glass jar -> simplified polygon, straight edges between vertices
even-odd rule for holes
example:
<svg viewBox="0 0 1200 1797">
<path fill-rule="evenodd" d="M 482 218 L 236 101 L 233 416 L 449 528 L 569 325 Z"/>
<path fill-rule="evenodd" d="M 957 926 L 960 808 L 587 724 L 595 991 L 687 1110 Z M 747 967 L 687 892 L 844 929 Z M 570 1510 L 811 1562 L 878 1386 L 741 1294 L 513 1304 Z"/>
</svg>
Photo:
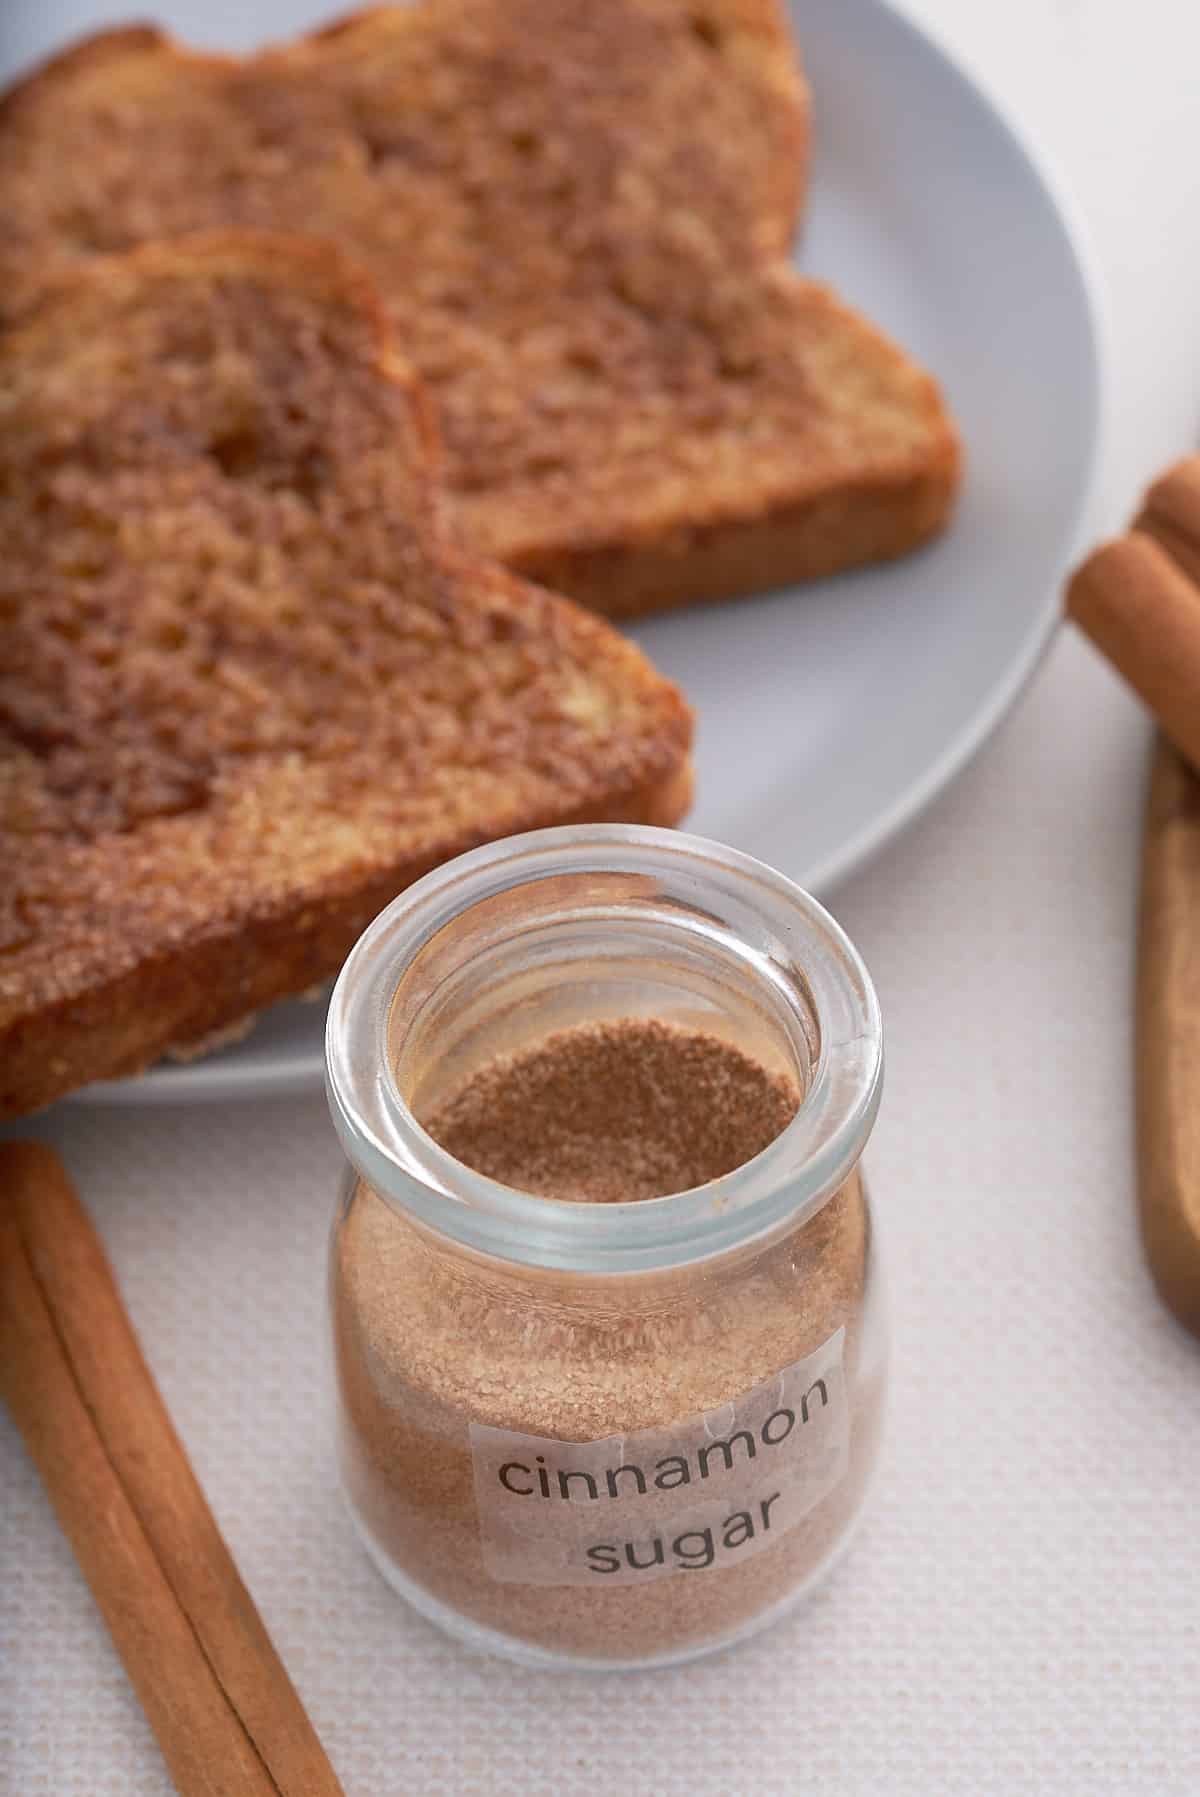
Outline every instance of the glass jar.
<svg viewBox="0 0 1200 1797">
<path fill-rule="evenodd" d="M 330 1287 L 342 1473 L 352 1519 L 382 1574 L 422 1612 L 472 1644 L 532 1663 L 612 1668 L 674 1662 L 732 1643 L 778 1616 L 822 1577 L 850 1537 L 876 1458 L 887 1359 L 875 1243 L 859 1162 L 879 1104 L 883 1046 L 877 1002 L 862 960 L 818 903 L 766 866 L 710 841 L 647 827 L 585 826 L 514 837 L 464 855 L 414 884 L 376 919 L 350 954 L 332 997 L 327 1036 L 328 1099 L 351 1165 L 332 1237 Z M 792 1121 L 756 1157 L 712 1182 L 670 1196 L 603 1204 L 558 1201 L 501 1185 L 452 1158 L 417 1121 L 480 1067 L 574 1025 L 633 1018 L 704 1030 L 794 1082 L 801 1099 Z"/>
</svg>

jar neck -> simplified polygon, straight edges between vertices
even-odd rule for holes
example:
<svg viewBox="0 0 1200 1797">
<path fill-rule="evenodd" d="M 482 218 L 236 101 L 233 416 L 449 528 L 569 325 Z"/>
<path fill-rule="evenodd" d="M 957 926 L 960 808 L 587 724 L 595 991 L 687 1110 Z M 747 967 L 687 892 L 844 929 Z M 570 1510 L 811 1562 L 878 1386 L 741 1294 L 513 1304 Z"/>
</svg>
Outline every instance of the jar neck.
<svg viewBox="0 0 1200 1797">
<path fill-rule="evenodd" d="M 820 1254 L 820 1236 L 807 1237 L 804 1223 L 788 1217 L 765 1235 L 700 1260 L 681 1260 L 643 1270 L 599 1271 L 589 1265 L 540 1265 L 492 1255 L 424 1223 L 408 1208 L 368 1186 L 355 1169 L 349 1169 L 343 1212 L 368 1205 L 386 1210 L 389 1230 L 402 1232 L 403 1254 L 420 1256 L 428 1269 L 428 1285 L 441 1291 L 446 1303 L 458 1303 L 465 1293 L 502 1305 L 518 1304 L 532 1317 L 587 1328 L 617 1327 L 627 1338 L 632 1319 L 643 1319 L 648 1327 L 657 1319 L 676 1318 L 685 1329 L 689 1315 L 696 1318 L 705 1339 L 711 1336 L 723 1292 L 744 1288 L 744 1282 L 764 1275 L 772 1280 L 792 1278 Z M 830 1202 L 861 1206 L 865 1195 L 857 1171 L 852 1173 Z"/>
<path fill-rule="evenodd" d="M 352 951 L 331 1000 L 327 1038 L 327 1081 L 331 1111 L 353 1166 L 379 1195 L 435 1236 L 497 1261 L 595 1276 L 661 1272 L 750 1250 L 816 1213 L 853 1171 L 875 1118 L 883 1070 L 878 1006 L 867 973 L 847 938 L 816 902 L 761 863 L 699 838 L 641 827 L 590 826 L 513 838 L 466 855 L 424 878 L 383 912 Z M 623 1015 L 680 1018 L 724 1036 L 795 1079 L 802 1097 L 793 1121 L 754 1160 L 707 1184 L 673 1196 L 594 1206 L 532 1196 L 485 1178 L 444 1152 L 418 1121 L 429 1095 L 489 1054 L 570 1023 Z"/>
</svg>

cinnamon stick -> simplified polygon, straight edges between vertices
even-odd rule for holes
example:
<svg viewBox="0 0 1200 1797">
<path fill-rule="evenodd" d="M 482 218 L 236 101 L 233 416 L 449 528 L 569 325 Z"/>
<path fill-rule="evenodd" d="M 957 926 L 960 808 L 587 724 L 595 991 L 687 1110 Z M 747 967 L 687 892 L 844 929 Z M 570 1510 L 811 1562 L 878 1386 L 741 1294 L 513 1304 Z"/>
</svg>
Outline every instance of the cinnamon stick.
<svg viewBox="0 0 1200 1797">
<path fill-rule="evenodd" d="M 175 1783 L 184 1797 L 342 1797 L 340 1785 L 229 1554 L 140 1351 L 104 1251 L 56 1156 L 40 1143 L 0 1144 L 0 1391 L 16 1420 L 159 1742 Z"/>
<path fill-rule="evenodd" d="M 1200 456 L 1192 456 L 1177 464 L 1155 481 L 1146 494 L 1143 509 L 1136 521 L 1136 528 L 1155 537 L 1190 578 L 1200 587 Z"/>
<path fill-rule="evenodd" d="M 1067 611 L 1144 699 L 1169 737 L 1192 764 L 1200 768 L 1200 587 L 1156 537 L 1138 529 L 1095 550 L 1075 573 L 1067 588 Z"/>
<path fill-rule="evenodd" d="M 1137 1000 L 1137 1112 L 1139 1213 L 1145 1256 L 1162 1298 L 1183 1324 L 1200 1335 L 1200 1106 L 1196 1105 L 1200 1070 L 1200 780 L 1169 745 L 1159 741 L 1147 806 L 1141 887 Z"/>
</svg>

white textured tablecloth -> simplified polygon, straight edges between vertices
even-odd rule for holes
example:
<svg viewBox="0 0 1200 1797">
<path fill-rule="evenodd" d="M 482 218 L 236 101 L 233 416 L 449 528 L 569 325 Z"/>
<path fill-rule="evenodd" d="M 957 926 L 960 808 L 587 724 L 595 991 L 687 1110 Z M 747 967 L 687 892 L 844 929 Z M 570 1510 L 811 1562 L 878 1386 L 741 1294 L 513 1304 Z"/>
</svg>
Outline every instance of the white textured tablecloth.
<svg viewBox="0 0 1200 1797">
<path fill-rule="evenodd" d="M 732 1656 L 668 1673 L 603 1680 L 535 1673 L 470 1658 L 397 1603 L 371 1570 L 343 1522 L 317 1404 L 323 1357 L 322 1259 L 339 1159 L 321 1099 L 239 1111 L 119 1112 L 66 1107 L 38 1127 L 61 1147 L 101 1228 L 150 1360 L 239 1563 L 352 1797 L 714 1794 L 1146 1793 L 1200 1793 L 1200 1348 L 1159 1309 L 1138 1256 L 1131 1185 L 1130 1018 L 1133 913 L 1147 725 L 1084 645 L 1066 638 L 999 737 L 921 825 L 832 898 L 876 975 L 890 1032 L 890 1080 L 871 1164 L 890 1260 L 896 1340 L 893 1418 L 880 1494 L 854 1553 L 808 1610 Z M 1200 15 L 1184 0 L 923 0 L 918 11 L 943 30 L 1056 154 L 1087 213 L 1111 291 L 1115 384 L 1103 523 L 1116 524 L 1144 475 L 1191 440 L 1200 390 Z M 12 1426 L 0 1417 L 0 1790 L 18 1797 L 160 1797 L 170 1786 L 151 1737 Z"/>
</svg>

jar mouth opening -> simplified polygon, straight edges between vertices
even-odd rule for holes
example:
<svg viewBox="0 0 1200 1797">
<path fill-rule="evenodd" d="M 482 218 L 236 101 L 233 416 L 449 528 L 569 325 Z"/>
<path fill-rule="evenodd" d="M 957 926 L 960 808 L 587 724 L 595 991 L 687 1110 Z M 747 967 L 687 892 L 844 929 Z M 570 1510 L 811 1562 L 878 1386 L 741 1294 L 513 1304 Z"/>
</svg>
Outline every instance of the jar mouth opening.
<svg viewBox="0 0 1200 1797">
<path fill-rule="evenodd" d="M 590 825 L 532 832 L 484 846 L 443 865 L 408 889 L 380 913 L 350 953 L 333 991 L 326 1033 L 327 1093 L 334 1122 L 356 1171 L 383 1197 L 421 1223 L 469 1248 L 516 1263 L 599 1273 L 651 1271 L 724 1253 L 817 1211 L 853 1171 L 878 1109 L 882 1076 L 882 1031 L 876 995 L 864 965 L 842 930 L 817 901 L 766 865 L 723 845 L 683 833 L 644 826 Z M 468 1166 L 439 1145 L 422 1125 L 400 1085 L 392 1042 L 392 1006 L 406 969 L 456 920 L 502 895 L 550 891 L 546 882 L 583 875 L 599 883 L 601 902 L 581 909 L 592 928 L 622 930 L 622 914 L 602 900 L 609 883 L 636 879 L 675 905 L 667 925 L 707 943 L 736 941 L 748 975 L 798 1010 L 803 1002 L 816 1025 L 813 1057 L 795 1116 L 757 1155 L 714 1180 L 663 1196 L 598 1204 L 546 1197 L 506 1185 Z"/>
</svg>

